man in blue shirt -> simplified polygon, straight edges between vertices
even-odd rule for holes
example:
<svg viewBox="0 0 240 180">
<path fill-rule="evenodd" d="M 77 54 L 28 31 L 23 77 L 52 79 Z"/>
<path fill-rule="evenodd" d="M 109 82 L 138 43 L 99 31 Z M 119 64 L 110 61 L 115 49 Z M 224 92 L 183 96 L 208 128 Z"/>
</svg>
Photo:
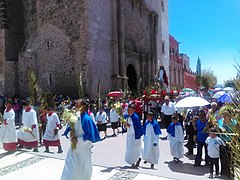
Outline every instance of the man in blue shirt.
<svg viewBox="0 0 240 180">
<path fill-rule="evenodd" d="M 194 131 L 195 129 L 197 132 L 197 154 L 195 158 L 195 162 L 194 166 L 200 166 L 201 164 L 202 154 L 202 150 L 204 146 L 205 152 L 205 165 L 208 165 L 209 163 L 209 159 L 207 150 L 207 146 L 205 142 L 208 136 L 207 129 L 205 128 L 208 128 L 208 124 L 207 126 L 208 121 L 206 117 L 206 112 L 205 114 L 204 110 L 199 110 L 198 116 L 199 118 L 197 121 L 197 117 L 194 117 L 193 122 Z"/>
</svg>

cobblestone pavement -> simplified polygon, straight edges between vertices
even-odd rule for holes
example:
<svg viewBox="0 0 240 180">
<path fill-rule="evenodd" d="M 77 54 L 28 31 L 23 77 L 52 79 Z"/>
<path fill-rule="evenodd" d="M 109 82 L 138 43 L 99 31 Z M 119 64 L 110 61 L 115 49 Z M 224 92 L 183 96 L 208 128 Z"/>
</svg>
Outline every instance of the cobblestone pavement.
<svg viewBox="0 0 240 180">
<path fill-rule="evenodd" d="M 11 172 L 19 170 L 27 166 L 33 165 L 33 164 L 38 162 L 46 158 L 44 157 L 39 156 L 35 156 L 30 158 L 29 158 L 20 162 L 12 164 L 8 166 L 1 168 L 0 169 L 0 176 L 2 176 L 6 174 L 11 173 Z"/>
<path fill-rule="evenodd" d="M 62 171 L 65 161 L 61 159 L 58 159 L 36 155 L 34 155 L 30 152 L 26 151 L 16 152 L 12 154 L 6 154 L 1 148 L 0 151 L 1 164 L 0 171 L 0 179 L 3 180 L 33 180 L 31 179 L 38 180 L 43 180 L 41 179 L 50 180 L 59 180 L 61 176 Z M 167 178 L 162 178 L 155 176 L 141 174 L 137 172 L 134 172 L 126 170 L 122 170 L 105 167 L 93 166 L 93 173 L 92 180 L 139 180 L 147 178 L 156 179 L 165 179 Z M 142 175 L 145 178 L 141 178 Z"/>
<path fill-rule="evenodd" d="M 113 175 L 109 180 L 118 180 L 122 179 L 123 180 L 133 180 L 139 173 L 128 171 L 118 171 L 115 175 L 114 173 L 114 177 Z"/>
</svg>

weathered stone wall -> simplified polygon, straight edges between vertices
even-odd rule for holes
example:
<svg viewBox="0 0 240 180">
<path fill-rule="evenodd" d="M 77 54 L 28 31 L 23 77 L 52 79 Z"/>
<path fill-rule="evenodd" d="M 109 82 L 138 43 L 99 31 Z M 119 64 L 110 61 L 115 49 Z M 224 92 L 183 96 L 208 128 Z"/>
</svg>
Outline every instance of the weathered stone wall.
<svg viewBox="0 0 240 180">
<path fill-rule="evenodd" d="M 31 67 L 35 70 L 40 85 L 45 89 L 55 93 L 70 94 L 77 97 L 78 89 L 79 75 L 82 74 L 85 92 L 92 98 L 96 98 L 98 79 L 100 76 L 102 97 L 106 95 L 109 90 L 115 90 L 114 88 L 118 86 L 120 81 L 114 87 L 112 76 L 117 74 L 123 75 L 126 69 L 119 69 L 119 33 L 116 21 L 120 19 L 117 16 L 117 0 L 50 0 L 23 0 L 21 1 L 7 0 L 10 5 L 11 16 L 10 27 L 17 27 L 9 31 L 10 45 L 8 51 L 11 55 L 10 60 L 15 60 L 19 57 L 17 64 L 11 63 L 7 63 L 13 67 L 7 69 L 17 69 L 15 87 L 19 86 L 17 93 L 24 96 L 28 96 L 28 88 L 27 69 Z M 163 17 L 160 1 L 150 0 L 141 1 L 135 0 L 121 0 L 123 7 L 125 23 L 124 28 L 125 34 L 122 52 L 129 50 L 133 52 L 133 56 L 125 58 L 120 67 L 125 67 L 129 64 L 133 64 L 139 79 L 141 74 L 149 77 L 156 73 L 156 64 L 165 66 L 168 52 L 168 26 L 164 24 L 167 23 L 167 0 L 164 0 L 165 6 L 165 16 Z M 152 12 L 158 14 L 157 40 L 156 45 L 157 49 L 153 51 L 152 27 L 150 28 Z M 165 54 L 163 56 L 161 45 L 166 38 Z M 136 61 L 137 57 L 140 61 L 147 60 L 145 64 L 141 62 Z M 151 67 L 146 64 L 151 62 Z M 164 23 L 161 17 L 165 18 Z M 167 71 L 169 67 L 164 67 Z M 145 6 L 138 6 L 142 4 Z M 153 74 L 146 74 L 151 72 Z"/>
<path fill-rule="evenodd" d="M 158 15 L 159 17 L 158 16 L 157 40 L 157 53 L 158 65 L 156 66 L 160 67 L 160 65 L 164 66 L 165 69 L 168 76 L 169 76 L 169 40 L 168 21 L 168 0 L 145 0 L 145 3 L 149 5 Z M 162 50 L 162 46 L 164 42 L 164 48 L 165 52 L 163 55 Z M 164 11 L 162 6 L 162 5 L 164 5 Z"/>
<path fill-rule="evenodd" d="M 71 53 L 71 42 L 69 39 L 61 30 L 54 26 L 50 25 L 45 25 L 38 29 L 36 34 L 33 34 L 29 40 L 25 50 L 20 56 L 19 71 L 20 89 L 26 94 L 28 89 L 27 88 L 27 68 L 33 68 L 38 78 L 38 82 L 43 88 L 52 92 L 61 93 L 74 93 L 75 85 L 75 65 L 73 57 Z"/>
<path fill-rule="evenodd" d="M 136 80 L 138 81 L 135 83 L 139 84 L 139 79 L 142 78 L 144 82 L 142 86 L 147 86 L 150 82 L 154 75 L 154 69 L 152 69 L 156 61 L 154 46 L 154 41 L 155 35 L 153 31 L 153 22 L 151 18 L 152 10 L 147 7 L 145 3 L 140 1 L 135 1 L 126 0 L 122 1 L 123 9 L 123 13 L 125 42 L 126 66 L 133 65 L 137 75 Z M 132 77 L 127 77 L 129 78 L 128 82 L 131 82 Z M 136 91 L 133 88 L 132 91 Z"/>
<path fill-rule="evenodd" d="M 7 0 L 7 4 L 8 16 L 9 25 L 7 45 L 8 51 L 7 56 L 7 60 L 10 61 L 17 61 L 18 59 L 18 55 L 24 43 L 24 37 L 23 18 L 23 9 L 22 2 L 21 0 L 15 1 L 17 0 Z"/>
<path fill-rule="evenodd" d="M 55 93 L 70 94 L 77 97 L 78 93 L 78 80 L 80 71 L 82 71 L 84 82 L 86 82 L 87 67 L 86 58 L 87 41 L 86 20 L 86 5 L 84 0 L 78 1 L 71 0 L 59 2 L 55 1 L 40 0 L 42 1 L 36 1 L 34 13 L 33 17 L 37 17 L 36 21 L 30 22 L 30 25 L 26 22 L 25 30 L 28 35 L 23 49 L 20 55 L 19 66 L 19 79 L 21 94 L 27 95 L 27 69 L 30 67 L 34 69 L 40 85 L 45 89 Z M 24 7 L 24 21 L 31 19 L 31 18 L 32 6 L 26 5 Z"/>
<path fill-rule="evenodd" d="M 6 61 L 5 64 L 5 92 L 4 94 L 9 97 L 13 97 L 15 95 L 19 95 L 17 90 L 16 87 L 16 76 L 17 66 L 17 62 L 15 61 Z"/>
<path fill-rule="evenodd" d="M 163 40 L 165 46 L 164 48 L 165 52 L 166 53 L 162 54 L 162 59 L 163 59 L 162 63 L 165 68 L 165 69 L 167 73 L 168 78 L 169 76 L 169 66 L 170 68 L 169 59 L 169 36 L 168 19 L 168 0 L 162 0 L 163 4 L 161 5 L 164 5 L 164 10 L 165 11 L 161 10 L 161 17 L 162 25 L 161 29 L 162 33 L 162 42 Z M 169 88 L 168 91 L 170 90 Z M 159 52 L 161 52 L 160 50 Z M 161 8 L 162 10 L 162 7 Z"/>
<path fill-rule="evenodd" d="M 123 4 L 124 8 L 123 12 L 124 16 L 125 44 L 125 48 L 132 51 L 140 53 L 148 53 L 150 52 L 151 42 L 150 35 L 151 37 L 149 17 L 150 12 L 151 11 L 144 8 L 143 5 L 137 3 L 131 4 L 133 3 L 129 0 L 123 0 Z"/>
<path fill-rule="evenodd" d="M 138 75 L 139 80 L 144 73 L 145 79 L 146 82 L 153 78 L 154 69 L 152 68 L 155 63 L 155 56 L 156 52 L 154 50 L 154 41 L 155 35 L 153 31 L 153 23 L 151 17 L 152 13 L 152 9 L 147 6 L 146 7 L 146 3 L 134 1 L 124 0 L 124 15 L 125 37 L 125 49 L 130 50 L 136 53 L 140 56 L 138 60 L 135 56 L 135 60 L 140 61 L 134 63 L 139 65 L 135 65 L 136 70 Z M 145 54 L 146 58 L 140 58 Z M 149 83 L 149 82 L 145 84 L 147 85 Z"/>
<path fill-rule="evenodd" d="M 4 86 L 5 86 L 4 94 L 8 95 L 9 96 L 13 96 L 18 93 L 17 92 L 18 87 L 17 68 L 18 55 L 24 43 L 23 19 L 23 17 L 22 0 L 17 1 L 13 0 L 7 0 L 1 2 L 1 13 L 1 18 L 7 19 L 7 24 L 3 27 L 6 29 L 4 38 L 6 50 L 4 56 L 2 53 L 2 57 L 4 57 L 6 62 L 4 68 L 5 72 L 5 76 L 4 80 L 5 80 Z M 4 12 L 2 8 L 6 8 L 5 9 L 7 13 L 6 14 L 2 13 Z"/>
<path fill-rule="evenodd" d="M 88 56 L 87 58 L 91 67 L 89 71 L 89 83 L 88 85 L 90 94 L 92 94 L 91 98 L 95 98 L 97 94 L 97 87 L 99 76 L 100 76 L 101 87 L 102 97 L 104 97 L 108 92 L 108 91 L 112 89 L 112 83 L 111 78 L 113 71 L 112 47 L 112 41 L 111 43 L 112 37 L 112 11 L 111 0 L 88 0 L 88 25 L 89 35 L 88 37 L 89 41 Z"/>
<path fill-rule="evenodd" d="M 36 7 L 37 9 L 36 2 L 38 0 L 20 0 L 22 1 L 23 9 L 23 20 L 24 30 L 25 42 L 29 39 L 32 34 L 36 32 L 37 28 L 37 12 Z"/>
</svg>

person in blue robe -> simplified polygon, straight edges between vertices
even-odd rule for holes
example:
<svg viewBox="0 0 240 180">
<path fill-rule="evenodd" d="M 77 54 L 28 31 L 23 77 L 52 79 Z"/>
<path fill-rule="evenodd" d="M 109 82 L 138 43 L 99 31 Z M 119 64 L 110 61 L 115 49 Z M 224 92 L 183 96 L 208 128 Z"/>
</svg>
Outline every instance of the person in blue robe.
<svg viewBox="0 0 240 180">
<path fill-rule="evenodd" d="M 173 155 L 173 161 L 174 159 L 175 163 L 182 162 L 178 159 L 183 158 L 184 149 L 183 151 L 183 149 L 184 135 L 182 126 L 178 121 L 178 116 L 176 115 L 174 115 L 171 117 L 172 121 L 168 127 L 167 129 L 168 137 L 168 138 L 170 142 L 170 150 L 172 157 Z"/>
<path fill-rule="evenodd" d="M 138 116 L 135 112 L 135 108 L 136 108 L 134 104 L 130 104 L 128 107 L 128 115 L 126 119 L 126 122 L 124 122 L 124 126 L 127 128 L 127 137 L 126 148 L 125 161 L 129 164 L 130 164 L 132 168 L 137 168 L 139 165 L 141 160 L 140 156 L 141 148 L 141 137 L 143 133 L 142 128 L 141 122 L 139 117 Z"/>
<path fill-rule="evenodd" d="M 92 142 L 93 143 L 100 141 L 101 141 L 101 139 L 95 124 L 90 116 L 86 113 L 87 108 L 87 104 L 85 100 L 81 99 L 76 102 L 76 107 L 80 112 L 80 116 L 74 127 L 76 127 L 75 128 L 71 130 L 70 137 L 72 142 L 77 142 L 77 144 L 76 149 L 74 149 L 70 148 L 67 155 L 64 168 L 62 174 L 61 180 L 80 180 L 78 179 L 90 180 L 92 175 L 92 166 L 91 149 L 93 146 Z"/>
<path fill-rule="evenodd" d="M 143 127 L 144 141 L 144 143 L 143 154 L 142 154 L 144 161 L 145 159 L 144 163 L 150 162 L 149 163 L 151 164 L 150 168 L 153 169 L 154 169 L 154 164 L 158 164 L 159 158 L 159 135 L 162 134 L 160 127 L 158 123 L 154 118 L 153 120 L 154 113 L 152 112 L 148 112 L 147 114 L 147 118 Z"/>
</svg>

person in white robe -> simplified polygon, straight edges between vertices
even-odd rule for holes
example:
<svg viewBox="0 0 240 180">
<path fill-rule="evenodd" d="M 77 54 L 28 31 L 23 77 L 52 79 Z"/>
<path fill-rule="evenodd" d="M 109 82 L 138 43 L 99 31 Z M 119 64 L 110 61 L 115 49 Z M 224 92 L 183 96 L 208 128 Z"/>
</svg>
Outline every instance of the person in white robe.
<svg viewBox="0 0 240 180">
<path fill-rule="evenodd" d="M 6 109 L 4 111 L 3 120 L 1 129 L 0 134 L 0 140 L 3 144 L 3 148 L 4 150 L 9 152 L 13 152 L 16 150 L 17 140 L 15 124 L 15 113 L 13 109 L 12 108 L 13 101 L 11 99 L 7 99 L 6 103 L 5 104 Z"/>
<path fill-rule="evenodd" d="M 116 106 L 114 104 L 112 108 L 110 111 L 110 118 L 111 126 L 113 130 L 113 136 L 116 136 L 116 131 L 115 131 L 117 128 L 117 132 L 119 135 L 119 128 L 118 130 L 119 122 L 119 117 L 120 117 L 116 110 Z"/>
<path fill-rule="evenodd" d="M 100 134 L 101 131 L 104 131 L 104 135 L 105 135 L 103 139 L 106 139 L 107 137 L 107 115 L 105 111 L 103 111 L 103 107 L 104 106 L 100 107 L 99 112 L 97 112 L 96 117 L 97 124 L 97 128 Z"/>
<path fill-rule="evenodd" d="M 135 108 L 136 108 L 134 104 L 130 104 L 128 107 L 128 114 L 126 118 L 126 122 L 123 122 L 124 125 L 127 129 L 127 137 L 126 146 L 125 161 L 129 164 L 130 164 L 132 168 L 137 168 L 139 165 L 141 160 L 140 156 L 141 150 L 141 137 L 143 133 L 140 119 L 136 113 L 135 112 Z"/>
<path fill-rule="evenodd" d="M 29 148 L 33 148 L 34 153 L 35 152 L 38 152 L 38 144 L 39 136 L 38 123 L 37 119 L 36 112 L 35 110 L 31 108 L 30 103 L 27 101 L 23 101 L 22 104 L 23 108 L 22 119 L 22 125 L 21 129 L 19 129 L 17 133 L 18 143 L 19 144 L 18 148 L 28 147 Z"/>
<path fill-rule="evenodd" d="M 167 127 L 168 138 L 170 142 L 170 149 L 171 155 L 173 156 L 173 160 L 177 163 L 182 161 L 179 160 L 179 158 L 183 158 L 184 151 L 183 148 L 184 136 L 183 129 L 182 125 L 178 122 L 178 117 L 175 115 L 173 115 L 171 119 L 173 119 L 172 120 L 171 124 Z"/>
<path fill-rule="evenodd" d="M 43 143 L 45 147 L 45 149 L 47 150 L 43 151 L 49 153 L 49 146 L 57 146 L 58 148 L 58 152 L 56 153 L 62 153 L 63 151 L 61 146 L 60 139 L 58 132 L 60 127 L 60 121 L 58 115 L 54 112 L 48 107 L 46 109 L 45 107 L 46 113 L 47 123 L 46 130 L 43 137 Z"/>
<path fill-rule="evenodd" d="M 70 148 L 67 155 L 64 168 L 62 173 L 61 180 L 90 180 L 92 175 L 92 169 L 91 148 L 93 147 L 93 143 L 100 141 L 101 139 L 99 135 L 98 131 L 91 117 L 87 114 L 86 109 L 87 111 L 87 104 L 85 100 L 81 99 L 76 101 L 76 109 L 80 109 L 80 116 L 74 127 L 75 130 L 72 129 L 70 134 L 72 143 L 73 142 L 77 142 L 77 146 L 76 149 L 74 149 Z"/>
<path fill-rule="evenodd" d="M 145 163 L 149 162 L 151 164 L 150 168 L 153 169 L 154 169 L 154 164 L 158 164 L 160 152 L 159 151 L 159 135 L 162 134 L 160 127 L 158 123 L 154 118 L 153 120 L 154 113 L 152 112 L 148 112 L 146 121 L 143 127 L 144 141 L 144 145 L 143 154 L 142 156 L 145 161 L 143 162 Z"/>
</svg>

